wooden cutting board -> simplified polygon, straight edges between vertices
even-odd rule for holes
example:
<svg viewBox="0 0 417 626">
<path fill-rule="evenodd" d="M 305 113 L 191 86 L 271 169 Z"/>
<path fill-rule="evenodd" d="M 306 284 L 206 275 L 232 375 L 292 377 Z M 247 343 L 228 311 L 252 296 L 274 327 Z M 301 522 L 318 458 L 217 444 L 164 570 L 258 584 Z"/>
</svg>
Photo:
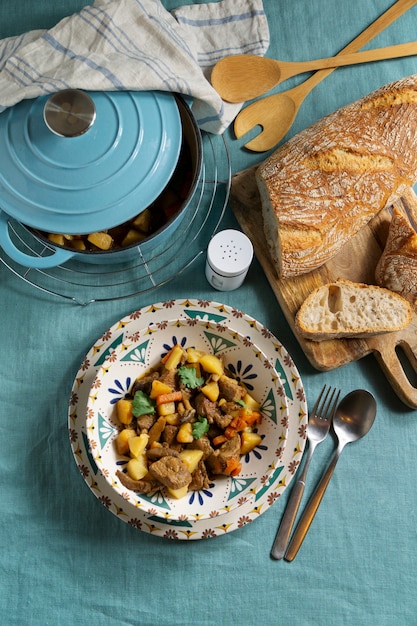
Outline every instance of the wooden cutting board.
<svg viewBox="0 0 417 626">
<path fill-rule="evenodd" d="M 261 205 L 254 174 L 256 166 L 234 175 L 232 179 L 230 202 L 235 215 L 242 229 L 252 241 L 255 253 L 268 279 L 286 318 L 310 363 L 318 370 L 325 371 L 339 367 L 373 353 L 386 377 L 401 400 L 410 407 L 417 408 L 417 389 L 413 384 L 412 379 L 417 377 L 417 315 L 413 313 L 413 322 L 405 330 L 364 339 L 343 339 L 315 342 L 302 338 L 296 331 L 294 321 L 297 310 L 308 294 L 316 287 L 340 278 L 345 278 L 357 282 L 374 283 L 374 271 L 386 240 L 391 214 L 388 208 L 384 210 L 343 247 L 341 252 L 329 262 L 314 272 L 285 280 L 279 279 L 267 249 L 263 229 Z M 411 187 L 396 204 L 407 209 L 412 205 L 417 212 L 417 196 Z"/>
</svg>

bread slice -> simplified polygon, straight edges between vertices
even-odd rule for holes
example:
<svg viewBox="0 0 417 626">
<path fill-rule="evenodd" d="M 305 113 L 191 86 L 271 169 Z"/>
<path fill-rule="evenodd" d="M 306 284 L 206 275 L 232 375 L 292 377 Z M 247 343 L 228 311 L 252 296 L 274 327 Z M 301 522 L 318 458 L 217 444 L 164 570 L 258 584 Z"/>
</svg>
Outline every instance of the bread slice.
<svg viewBox="0 0 417 626">
<path fill-rule="evenodd" d="M 375 271 L 375 279 L 377 284 L 400 294 L 415 306 L 417 303 L 417 234 L 407 216 L 394 206 L 386 244 Z"/>
<path fill-rule="evenodd" d="M 363 338 L 378 334 L 400 330 L 408 326 L 412 318 L 412 309 L 410 303 L 398 294 L 378 286 L 356 283 L 346 280 L 338 280 L 315 289 L 304 302 L 297 313 L 295 321 L 296 328 L 303 337 L 316 341 L 343 338 Z"/>
<path fill-rule="evenodd" d="M 256 171 L 256 179 L 261 198 L 265 237 L 279 277 L 287 278 L 315 270 L 339 252 L 342 246 L 364 226 L 382 209 L 401 196 L 403 191 L 417 182 L 417 74 L 385 86 L 329 115 L 296 135 L 276 150 Z"/>
</svg>

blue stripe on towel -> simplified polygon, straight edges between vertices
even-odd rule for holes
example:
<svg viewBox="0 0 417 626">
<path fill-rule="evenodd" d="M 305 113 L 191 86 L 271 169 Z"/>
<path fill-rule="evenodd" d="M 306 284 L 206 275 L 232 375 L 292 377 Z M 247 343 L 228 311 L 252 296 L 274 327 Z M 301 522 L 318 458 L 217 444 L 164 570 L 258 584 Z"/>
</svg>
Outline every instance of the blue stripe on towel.
<svg viewBox="0 0 417 626">
<path fill-rule="evenodd" d="M 228 17 L 197 19 L 192 19 L 178 15 L 176 17 L 179 23 L 182 23 L 188 26 L 198 27 L 207 26 L 217 26 L 234 22 L 238 22 L 252 19 L 256 16 L 265 16 L 265 12 L 262 10 L 253 10 L 248 12 L 240 14 L 227 16 Z"/>
<path fill-rule="evenodd" d="M 38 72 L 36 68 L 30 65 L 23 59 L 17 57 L 17 61 L 10 59 L 7 65 L 6 71 L 12 78 L 16 82 L 22 86 L 26 86 L 32 83 L 36 83 L 43 93 L 50 93 L 59 89 L 66 88 L 69 86 L 65 81 L 58 79 L 45 80 L 45 76 L 39 72 Z M 24 67 L 28 68 L 25 71 Z"/>
<path fill-rule="evenodd" d="M 201 67 L 210 67 L 223 58 L 223 57 L 231 55 L 244 54 L 263 55 L 269 43 L 269 40 L 263 40 L 260 44 L 259 42 L 249 43 L 244 46 L 238 46 L 224 48 L 207 52 L 198 52 L 198 62 Z"/>
<path fill-rule="evenodd" d="M 173 89 L 178 85 L 172 86 L 172 76 L 169 72 L 169 68 L 157 59 L 151 59 L 136 46 L 129 38 L 124 31 L 112 24 L 110 19 L 105 23 L 105 17 L 109 18 L 105 11 L 100 11 L 103 15 L 101 19 L 97 16 L 97 9 L 89 16 L 99 22 L 99 27 L 95 27 L 92 22 L 86 19 L 84 15 L 81 16 L 90 27 L 100 34 L 100 36 L 107 41 L 108 45 L 112 47 L 114 51 L 122 55 L 127 59 L 131 58 L 142 63 L 154 73 L 164 86 L 168 89 Z M 87 9 L 84 13 L 88 13 Z M 126 39 L 126 43 L 122 40 Z M 130 44 L 130 48 L 127 44 Z"/>
<path fill-rule="evenodd" d="M 133 59 L 142 63 L 151 71 L 152 71 L 167 91 L 176 91 L 184 93 L 191 93 L 190 85 L 184 80 L 181 80 L 173 74 L 169 66 L 157 57 L 150 58 L 148 53 L 142 50 L 120 27 L 115 24 L 106 11 L 98 7 L 90 8 L 87 7 L 79 16 L 96 32 L 100 34 L 115 51 L 123 55 L 124 57 Z M 94 26 L 93 20 L 98 23 L 98 27 Z M 91 21 L 86 18 L 86 15 L 90 15 Z M 169 31 L 173 38 L 174 33 Z M 153 16 L 147 16 L 150 20 Z M 187 53 L 190 51 L 187 46 Z M 158 22 L 159 27 L 162 25 Z"/>
<path fill-rule="evenodd" d="M 158 13 L 167 12 L 158 1 L 154 3 L 157 7 L 158 11 L 156 16 L 148 11 L 140 0 L 135 0 L 150 21 L 155 23 L 158 29 L 161 29 L 168 34 L 169 38 L 182 50 L 191 58 L 194 58 L 191 50 L 184 39 L 179 36 L 174 28 L 170 28 L 168 23 L 166 19 L 158 19 Z"/>
<path fill-rule="evenodd" d="M 77 54 L 60 44 L 49 32 L 44 35 L 44 40 L 53 48 L 65 56 L 71 59 L 76 60 L 101 73 L 117 89 L 123 89 L 123 85 L 115 75 L 107 68 L 99 65 L 86 56 Z"/>
</svg>

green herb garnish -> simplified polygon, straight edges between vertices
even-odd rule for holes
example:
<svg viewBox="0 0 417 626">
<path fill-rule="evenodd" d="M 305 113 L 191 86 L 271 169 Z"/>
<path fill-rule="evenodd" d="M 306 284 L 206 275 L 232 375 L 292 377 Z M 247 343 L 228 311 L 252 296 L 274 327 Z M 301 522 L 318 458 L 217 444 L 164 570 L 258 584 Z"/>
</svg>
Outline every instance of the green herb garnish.
<svg viewBox="0 0 417 626">
<path fill-rule="evenodd" d="M 155 414 L 155 401 L 150 398 L 142 391 L 137 391 L 133 399 L 132 404 L 132 412 L 135 417 L 139 417 L 143 415 Z"/>
<path fill-rule="evenodd" d="M 182 383 L 187 387 L 191 389 L 199 388 L 204 382 L 204 377 L 198 377 L 196 368 L 192 367 L 182 366 L 178 368 L 178 374 Z"/>
<path fill-rule="evenodd" d="M 209 424 L 206 418 L 201 416 L 197 416 L 199 421 L 194 423 L 192 426 L 192 432 L 194 439 L 200 439 L 203 435 L 207 433 L 209 429 Z"/>
</svg>

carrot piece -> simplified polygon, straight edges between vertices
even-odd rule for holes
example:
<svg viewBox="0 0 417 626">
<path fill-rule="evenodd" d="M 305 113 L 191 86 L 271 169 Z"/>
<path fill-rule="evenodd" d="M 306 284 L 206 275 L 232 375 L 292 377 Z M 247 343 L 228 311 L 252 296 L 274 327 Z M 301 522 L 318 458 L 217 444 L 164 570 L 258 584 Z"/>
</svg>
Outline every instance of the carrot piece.
<svg viewBox="0 0 417 626">
<path fill-rule="evenodd" d="M 225 436 L 229 439 L 233 438 L 238 432 L 243 431 L 246 427 L 254 425 L 256 423 L 260 422 L 261 418 L 261 413 L 257 411 L 252 411 L 251 413 L 247 413 L 243 412 L 238 415 L 232 419 L 229 425 L 224 432 Z"/>
<path fill-rule="evenodd" d="M 224 431 L 224 434 L 227 439 L 231 439 L 237 434 L 237 430 L 229 425 Z"/>
<path fill-rule="evenodd" d="M 226 467 L 224 471 L 224 473 L 231 476 L 235 476 L 239 474 L 241 470 L 241 464 L 238 458 L 234 457 L 230 457 L 227 461 Z"/>
<path fill-rule="evenodd" d="M 247 426 L 252 425 L 259 422 L 261 419 L 261 413 L 257 411 L 254 411 L 247 415 L 243 418 L 245 421 Z"/>
<path fill-rule="evenodd" d="M 156 405 L 159 406 L 170 402 L 174 402 L 181 401 L 182 399 L 182 391 L 174 391 L 170 393 L 162 394 L 158 395 L 156 399 Z"/>
<path fill-rule="evenodd" d="M 164 364 L 165 364 L 168 359 L 172 353 L 174 349 L 175 346 L 174 345 L 161 359 L 161 363 Z"/>
<path fill-rule="evenodd" d="M 218 436 L 213 438 L 212 442 L 214 446 L 218 446 L 227 441 L 227 437 L 224 435 L 218 435 Z"/>
</svg>

